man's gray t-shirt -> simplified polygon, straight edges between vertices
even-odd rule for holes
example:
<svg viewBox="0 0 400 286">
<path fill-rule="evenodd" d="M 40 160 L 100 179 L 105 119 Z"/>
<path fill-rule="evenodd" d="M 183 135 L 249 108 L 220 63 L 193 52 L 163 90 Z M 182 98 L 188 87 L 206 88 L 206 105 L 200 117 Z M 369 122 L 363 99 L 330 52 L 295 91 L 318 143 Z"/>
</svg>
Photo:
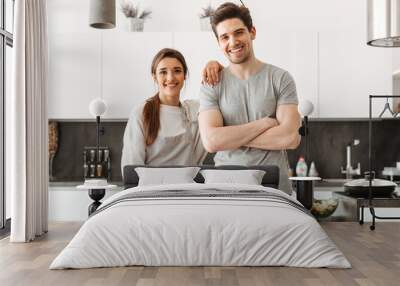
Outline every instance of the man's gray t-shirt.
<svg viewBox="0 0 400 286">
<path fill-rule="evenodd" d="M 245 80 L 241 80 L 235 76 L 226 67 L 222 72 L 221 81 L 215 86 L 202 85 L 200 92 L 200 112 L 206 110 L 216 109 L 220 111 L 223 117 L 224 126 L 238 125 L 248 123 L 264 117 L 269 117 L 276 118 L 276 110 L 278 105 L 283 104 L 298 104 L 298 100 L 294 80 L 288 72 L 275 66 L 268 64 L 264 64 L 259 71 Z M 286 151 L 271 151 L 247 147 L 242 147 L 235 150 L 220 151 L 215 155 L 214 160 L 216 165 L 226 165 L 230 164 L 241 165 L 277 165 L 280 169 L 280 181 L 279 188 L 287 193 L 291 194 L 292 190 L 291 185 L 288 179 L 288 163 Z"/>
</svg>

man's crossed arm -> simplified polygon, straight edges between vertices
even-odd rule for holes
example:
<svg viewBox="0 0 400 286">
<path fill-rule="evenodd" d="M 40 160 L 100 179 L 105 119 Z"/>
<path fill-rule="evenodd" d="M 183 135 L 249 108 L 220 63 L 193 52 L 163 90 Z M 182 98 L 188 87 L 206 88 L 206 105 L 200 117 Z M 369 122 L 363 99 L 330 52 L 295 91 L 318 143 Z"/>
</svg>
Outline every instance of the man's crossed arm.
<svg viewBox="0 0 400 286">
<path fill-rule="evenodd" d="M 300 117 L 297 109 L 297 105 L 291 104 L 283 104 L 277 106 L 276 116 L 276 120 L 272 118 L 267 117 L 245 124 L 230 126 L 223 126 L 223 120 L 222 115 L 219 110 L 208 110 L 200 112 L 199 117 L 200 131 L 203 144 L 207 151 L 212 152 L 236 149 L 240 147 L 245 146 L 267 150 L 275 150 L 296 149 L 300 142 L 300 138 L 298 131 L 300 124 Z"/>
</svg>

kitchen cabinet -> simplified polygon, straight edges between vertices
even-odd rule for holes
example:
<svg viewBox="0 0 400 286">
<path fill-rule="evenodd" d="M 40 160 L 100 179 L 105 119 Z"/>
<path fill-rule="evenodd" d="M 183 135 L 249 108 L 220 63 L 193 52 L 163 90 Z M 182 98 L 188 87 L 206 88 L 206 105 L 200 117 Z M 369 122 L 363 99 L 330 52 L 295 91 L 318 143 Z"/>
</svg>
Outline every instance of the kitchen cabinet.
<svg viewBox="0 0 400 286">
<path fill-rule="evenodd" d="M 94 119 L 88 109 L 89 104 L 94 98 L 101 97 L 106 101 L 108 108 L 103 118 L 122 119 L 127 119 L 133 106 L 143 101 L 157 92 L 157 87 L 154 83 L 150 72 L 151 62 L 154 56 L 160 49 L 172 46 L 172 33 L 136 33 L 120 31 L 95 31 L 87 33 L 77 33 L 73 35 L 69 33 L 58 34 L 50 36 L 50 58 L 48 114 L 50 119 Z"/>
<path fill-rule="evenodd" d="M 86 108 L 91 100 L 100 95 L 103 87 L 103 97 L 108 101 L 109 109 L 105 118 L 126 119 L 132 107 L 154 93 L 156 89 L 149 74 L 150 62 L 156 51 L 163 47 L 174 47 L 182 51 L 189 65 L 190 75 L 183 93 L 184 98 L 196 98 L 200 85 L 201 70 L 208 59 L 216 59 L 227 65 L 224 55 L 219 51 L 213 32 L 199 32 L 198 14 L 206 4 L 193 1 L 169 1 L 149 0 L 144 7 L 153 11 L 154 16 L 146 22 L 143 34 L 127 32 L 128 21 L 118 8 L 116 15 L 117 28 L 109 30 L 92 29 L 86 24 L 89 11 L 89 0 L 48 0 L 50 59 L 49 90 L 49 117 L 56 119 L 93 119 Z M 368 94 L 392 94 L 392 70 L 399 70 L 400 56 L 392 49 L 370 47 L 366 45 L 366 14 L 358 12 L 366 10 L 366 2 L 361 0 L 353 1 L 295 1 L 263 1 L 247 0 L 246 5 L 250 9 L 257 31 L 254 47 L 258 58 L 286 69 L 292 74 L 296 82 L 299 98 L 311 100 L 316 108 L 310 117 L 333 118 L 368 118 Z M 383 107 L 383 102 L 374 104 L 375 116 Z M 173 17 L 177 8 L 183 12 Z M 103 46 L 103 52 L 101 57 L 101 42 Z M 215 8 L 219 3 L 211 3 Z"/>
<path fill-rule="evenodd" d="M 93 118 L 89 113 L 88 107 L 91 100 L 100 95 L 100 34 L 94 32 L 90 33 L 79 33 L 72 35 L 68 33 L 62 33 L 49 36 L 49 81 L 48 104 L 48 115 L 50 119 L 68 119 Z"/>
<path fill-rule="evenodd" d="M 319 112 L 318 107 L 318 33 L 313 31 L 299 30 L 280 30 L 270 29 L 257 30 L 257 36 L 254 42 L 255 55 L 262 61 L 275 65 L 288 71 L 293 77 L 295 81 L 299 101 L 304 100 L 310 100 L 314 105 L 314 111 L 310 117 L 317 117 Z"/>
<path fill-rule="evenodd" d="M 87 33 L 77 33 L 72 37 L 69 33 L 53 35 L 50 40 L 49 117 L 55 119 L 92 119 L 87 109 L 91 100 L 102 95 L 109 106 L 104 118 L 112 119 L 127 119 L 132 108 L 157 92 L 157 86 L 153 81 L 150 72 L 151 61 L 156 53 L 164 47 L 173 47 L 182 52 L 186 59 L 189 69 L 189 75 L 182 93 L 182 98 L 197 98 L 201 82 L 201 71 L 209 59 L 219 60 L 223 65 L 229 64 L 221 51 L 212 32 L 151 32 L 135 33 L 115 30 Z M 367 46 L 365 42 L 365 35 L 357 29 L 316 31 L 304 30 L 281 31 L 263 28 L 258 30 L 254 45 L 255 53 L 259 59 L 278 66 L 289 71 L 295 79 L 299 100 L 306 99 L 314 103 L 315 108 L 311 117 L 330 118 L 368 118 L 368 94 L 392 94 L 392 50 Z M 374 115 L 378 115 L 384 106 L 384 101 L 374 103 Z"/>
<path fill-rule="evenodd" d="M 87 108 L 91 100 L 102 95 L 107 102 L 108 108 L 104 118 L 117 119 L 127 119 L 133 107 L 156 93 L 157 87 L 154 83 L 150 73 L 151 62 L 155 54 L 164 47 L 172 47 L 181 51 L 187 62 L 189 70 L 189 75 L 181 94 L 183 99 L 197 99 L 201 82 L 201 72 L 206 63 L 210 60 L 217 60 L 226 66 L 228 62 L 220 49 L 212 32 L 180 32 L 172 33 L 164 32 L 134 33 L 122 31 L 101 31 L 103 32 L 78 34 L 72 38 L 69 34 L 60 34 L 52 38 L 50 90 L 49 103 L 49 117 L 55 119 L 92 119 Z M 272 41 L 255 41 L 256 54 L 262 60 L 288 70 L 295 79 L 300 99 L 308 99 L 315 103 L 317 99 L 317 41 L 316 33 L 306 32 L 302 33 L 296 32 L 289 33 L 289 37 L 281 37 L 281 32 L 267 31 Z M 260 35 L 261 40 L 267 35 Z"/>
<path fill-rule="evenodd" d="M 367 118 L 369 114 L 369 94 L 392 94 L 392 54 L 391 49 L 371 47 L 366 44 L 365 34 L 358 30 L 353 30 L 349 29 L 344 31 L 323 31 L 319 33 L 319 60 L 320 64 L 319 79 L 319 85 L 320 117 L 331 118 L 337 117 L 352 118 Z M 378 104 L 374 105 L 374 115 L 378 115 L 383 108 L 384 102 L 380 105 Z"/>
<path fill-rule="evenodd" d="M 173 46 L 183 54 L 187 63 L 189 71 L 189 75 L 185 83 L 184 88 L 181 93 L 182 99 L 198 99 L 198 96 L 201 84 L 201 74 L 204 67 L 209 60 L 216 60 L 225 66 L 229 63 L 228 62 L 220 50 L 216 39 L 212 31 L 206 32 L 181 32 L 173 33 Z"/>
<path fill-rule="evenodd" d="M 49 211 L 48 215 L 49 221 L 85 221 L 88 217 L 88 207 L 93 201 L 88 195 L 88 190 L 78 189 L 76 187 L 79 183 L 66 182 L 65 184 L 57 183 L 57 185 L 53 185 L 49 186 Z M 122 191 L 123 187 L 118 187 L 113 189 L 107 190 L 105 196 L 102 201 L 115 194 L 118 192 Z"/>
<path fill-rule="evenodd" d="M 103 55 L 102 59 L 103 71 L 103 79 L 102 83 L 104 99 L 107 102 L 108 108 L 104 118 L 123 119 L 128 118 L 133 107 L 156 93 L 158 89 L 151 75 L 151 62 L 156 53 L 163 48 L 172 47 L 172 33 L 150 32 L 152 33 L 139 33 L 119 31 L 107 31 L 103 36 Z"/>
</svg>

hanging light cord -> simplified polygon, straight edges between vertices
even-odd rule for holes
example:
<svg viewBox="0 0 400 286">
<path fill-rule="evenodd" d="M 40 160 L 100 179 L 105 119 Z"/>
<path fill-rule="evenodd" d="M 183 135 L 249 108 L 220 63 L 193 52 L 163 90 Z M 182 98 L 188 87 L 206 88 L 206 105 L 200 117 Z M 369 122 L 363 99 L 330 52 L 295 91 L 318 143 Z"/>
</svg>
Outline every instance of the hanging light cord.
<svg viewBox="0 0 400 286">
<path fill-rule="evenodd" d="M 103 33 L 104 32 L 100 31 L 100 98 L 103 99 Z"/>
</svg>

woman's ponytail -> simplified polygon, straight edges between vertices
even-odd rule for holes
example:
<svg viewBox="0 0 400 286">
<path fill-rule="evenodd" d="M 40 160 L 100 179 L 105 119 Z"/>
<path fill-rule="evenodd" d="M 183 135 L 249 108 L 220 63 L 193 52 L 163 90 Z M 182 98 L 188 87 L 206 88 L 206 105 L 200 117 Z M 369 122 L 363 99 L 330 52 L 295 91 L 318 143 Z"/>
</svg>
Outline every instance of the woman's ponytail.
<svg viewBox="0 0 400 286">
<path fill-rule="evenodd" d="M 159 131 L 160 125 L 160 100 L 158 94 L 146 100 L 143 110 L 143 120 L 144 134 L 145 142 L 146 146 L 153 144 L 157 137 Z"/>
</svg>

